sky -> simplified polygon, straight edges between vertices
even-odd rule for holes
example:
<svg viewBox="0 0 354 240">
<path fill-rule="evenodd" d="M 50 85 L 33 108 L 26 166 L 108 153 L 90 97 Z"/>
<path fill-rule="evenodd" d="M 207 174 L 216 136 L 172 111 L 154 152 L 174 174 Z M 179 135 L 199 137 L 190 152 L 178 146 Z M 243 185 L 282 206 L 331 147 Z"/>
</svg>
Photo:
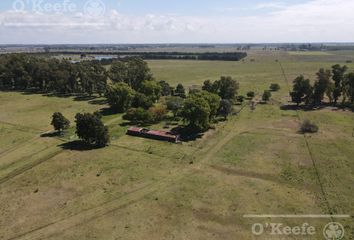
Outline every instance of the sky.
<svg viewBox="0 0 354 240">
<path fill-rule="evenodd" d="M 108 44 L 131 43 L 259 43 L 312 42 L 354 42 L 354 0 L 209 0 L 0 0 L 0 44 L 88 44 L 103 43 Z"/>
</svg>

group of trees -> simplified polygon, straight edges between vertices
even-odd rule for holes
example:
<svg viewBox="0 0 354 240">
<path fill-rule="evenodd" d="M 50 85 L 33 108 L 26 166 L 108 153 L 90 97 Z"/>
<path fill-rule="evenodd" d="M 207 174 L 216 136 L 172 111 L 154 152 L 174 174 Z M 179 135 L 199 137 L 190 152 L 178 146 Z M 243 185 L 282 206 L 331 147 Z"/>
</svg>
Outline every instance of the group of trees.
<svg viewBox="0 0 354 240">
<path fill-rule="evenodd" d="M 92 114 L 90 113 L 77 113 L 75 117 L 76 127 L 76 133 L 78 137 L 88 144 L 100 147 L 104 147 L 109 143 L 110 139 L 108 129 L 101 120 L 101 115 L 96 112 Z M 57 112 L 53 114 L 52 119 L 51 126 L 52 124 L 55 130 L 62 134 L 64 130 L 68 129 L 70 126 L 70 121 L 66 118 L 65 118 L 61 112 Z"/>
<path fill-rule="evenodd" d="M 233 100 L 235 99 L 238 92 L 239 87 L 239 83 L 231 77 L 230 76 L 224 77 L 226 76 L 222 76 L 219 80 L 212 82 L 210 80 L 206 80 L 203 85 L 202 90 L 210 92 L 216 94 L 222 98 L 222 99 Z"/>
<path fill-rule="evenodd" d="M 65 60 L 60 60 L 53 58 L 44 58 L 23 54 L 8 54 L 0 57 L 0 90 L 32 90 L 44 92 L 53 92 L 61 94 L 77 93 L 93 95 L 93 93 L 103 94 L 105 91 L 107 83 L 107 73 L 104 67 L 103 67 L 98 63 L 87 61 L 75 63 Z"/>
<path fill-rule="evenodd" d="M 205 130 L 209 128 L 211 122 L 218 116 L 222 116 L 226 119 L 228 115 L 232 112 L 232 102 L 236 99 L 237 93 L 239 86 L 238 82 L 230 77 L 221 77 L 220 79 L 213 82 L 209 80 L 205 81 L 201 91 L 196 90 L 191 92 L 184 102 L 181 110 L 180 111 L 180 115 L 183 119 L 188 125 L 188 126 L 197 131 L 201 131 Z M 169 108 L 176 110 L 175 106 L 179 103 L 174 103 L 168 102 Z"/>
<path fill-rule="evenodd" d="M 333 66 L 331 70 L 320 69 L 316 74 L 317 75 L 317 79 L 313 85 L 311 83 L 309 79 L 307 79 L 302 75 L 296 78 L 293 82 L 293 90 L 290 94 L 293 102 L 299 105 L 303 103 L 307 105 L 320 105 L 326 96 L 328 97 L 330 103 L 336 104 L 341 97 L 343 105 L 349 99 L 350 103 L 354 104 L 354 72 L 347 73 L 348 67 L 337 64 Z"/>
</svg>

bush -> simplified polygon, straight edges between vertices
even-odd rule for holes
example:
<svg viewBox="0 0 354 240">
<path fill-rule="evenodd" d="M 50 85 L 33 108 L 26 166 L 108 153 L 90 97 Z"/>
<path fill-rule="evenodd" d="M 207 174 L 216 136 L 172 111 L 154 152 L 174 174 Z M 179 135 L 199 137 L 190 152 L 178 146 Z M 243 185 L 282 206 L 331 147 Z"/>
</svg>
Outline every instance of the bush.
<svg viewBox="0 0 354 240">
<path fill-rule="evenodd" d="M 251 91 L 247 92 L 247 97 L 252 98 L 256 97 L 255 96 L 255 92 Z"/>
<path fill-rule="evenodd" d="M 158 106 L 151 107 L 149 110 L 149 111 L 152 115 L 153 120 L 156 122 L 162 121 L 165 117 L 167 113 L 167 111 L 166 107 L 162 105 L 158 105 Z"/>
<path fill-rule="evenodd" d="M 271 96 L 271 92 L 267 90 L 265 90 L 262 96 L 262 100 L 266 102 L 270 100 Z"/>
<path fill-rule="evenodd" d="M 245 98 L 245 97 L 241 95 L 237 97 L 237 101 L 241 103 L 243 103 Z"/>
<path fill-rule="evenodd" d="M 273 91 L 279 91 L 280 89 L 280 85 L 276 83 L 272 83 L 270 86 L 270 90 Z"/>
<path fill-rule="evenodd" d="M 184 101 L 184 99 L 180 97 L 169 97 L 166 102 L 167 108 L 168 110 L 172 111 L 175 119 L 178 114 L 178 112 L 182 109 Z"/>
<path fill-rule="evenodd" d="M 318 132 L 319 129 L 317 125 L 313 123 L 312 123 L 308 120 L 306 118 L 306 121 L 305 119 L 301 125 L 300 131 L 303 133 L 314 133 Z"/>
<path fill-rule="evenodd" d="M 149 123 L 153 122 L 153 114 L 149 111 L 146 110 L 142 108 L 132 108 L 127 111 L 127 112 L 123 117 L 124 120 L 126 120 L 130 121 L 134 123 Z"/>
</svg>

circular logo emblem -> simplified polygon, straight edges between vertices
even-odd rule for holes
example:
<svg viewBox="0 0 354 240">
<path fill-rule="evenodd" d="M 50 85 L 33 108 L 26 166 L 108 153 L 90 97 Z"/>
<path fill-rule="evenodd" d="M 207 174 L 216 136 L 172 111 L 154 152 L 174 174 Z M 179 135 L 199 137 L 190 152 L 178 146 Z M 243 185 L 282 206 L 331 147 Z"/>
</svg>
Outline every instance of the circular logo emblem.
<svg viewBox="0 0 354 240">
<path fill-rule="evenodd" d="M 90 0 L 86 2 L 84 6 L 84 13 L 89 16 L 92 17 L 99 17 L 103 15 L 104 15 L 106 8 L 104 3 L 100 0 Z"/>
<path fill-rule="evenodd" d="M 325 238 L 325 239 L 330 240 L 340 240 L 344 238 L 344 228 L 340 223 L 332 222 L 326 225 L 323 230 L 323 234 Z"/>
</svg>

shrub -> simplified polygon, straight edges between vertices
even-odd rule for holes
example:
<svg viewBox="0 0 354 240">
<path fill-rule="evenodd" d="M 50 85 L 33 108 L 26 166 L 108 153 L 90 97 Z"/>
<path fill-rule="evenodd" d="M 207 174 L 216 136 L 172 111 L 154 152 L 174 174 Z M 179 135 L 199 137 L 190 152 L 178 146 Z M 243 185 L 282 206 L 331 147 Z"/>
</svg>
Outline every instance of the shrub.
<svg viewBox="0 0 354 240">
<path fill-rule="evenodd" d="M 262 100 L 265 101 L 265 102 L 270 100 L 271 96 L 271 92 L 267 90 L 265 90 L 262 96 Z"/>
<path fill-rule="evenodd" d="M 127 120 L 136 123 L 149 123 L 153 122 L 153 116 L 151 112 L 146 110 L 142 108 L 132 108 L 127 111 L 127 112 L 123 117 L 124 120 Z"/>
<path fill-rule="evenodd" d="M 303 133 L 314 133 L 318 132 L 319 129 L 317 125 L 311 122 L 307 119 L 303 121 L 301 125 L 300 131 Z"/>
<path fill-rule="evenodd" d="M 184 99 L 180 97 L 169 97 L 166 102 L 167 108 L 168 110 L 172 111 L 172 112 L 175 118 L 177 115 L 179 110 L 180 111 L 182 109 L 183 105 Z"/>
<path fill-rule="evenodd" d="M 270 86 L 270 90 L 273 91 L 279 91 L 280 89 L 280 85 L 277 83 L 272 83 Z"/>
<path fill-rule="evenodd" d="M 255 96 L 255 92 L 251 91 L 247 92 L 247 97 L 252 98 L 256 97 Z"/>
<path fill-rule="evenodd" d="M 154 106 L 149 109 L 149 111 L 152 115 L 153 120 L 156 122 L 162 121 L 166 115 L 167 114 L 167 110 L 165 106 L 161 105 L 157 105 L 159 106 Z"/>
<path fill-rule="evenodd" d="M 245 97 L 241 95 L 237 97 L 237 101 L 241 103 L 243 103 L 245 98 Z"/>
</svg>

